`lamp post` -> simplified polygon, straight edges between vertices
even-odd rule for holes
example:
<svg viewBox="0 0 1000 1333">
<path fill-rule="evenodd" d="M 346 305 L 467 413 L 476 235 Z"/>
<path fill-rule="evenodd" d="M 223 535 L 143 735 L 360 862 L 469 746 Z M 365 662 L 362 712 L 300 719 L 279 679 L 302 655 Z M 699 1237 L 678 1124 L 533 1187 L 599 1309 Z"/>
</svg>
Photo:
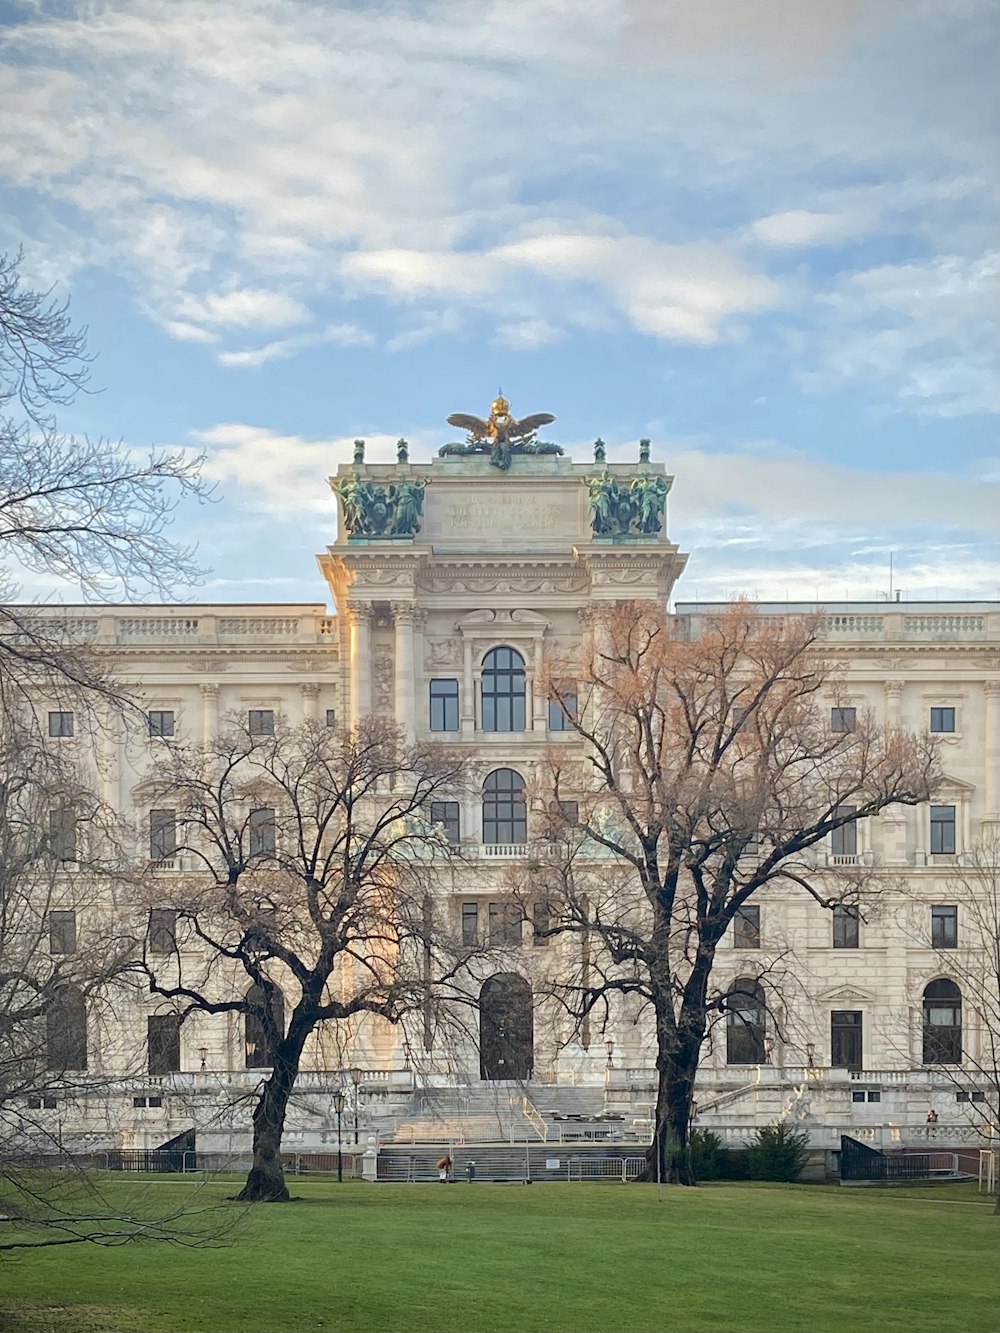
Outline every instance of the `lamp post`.
<svg viewBox="0 0 1000 1333">
<path fill-rule="evenodd" d="M 343 1178 L 342 1161 L 342 1116 L 346 1099 L 344 1092 L 339 1090 L 333 1094 L 333 1101 L 337 1119 L 337 1175 L 338 1183 L 342 1183 Z"/>
<path fill-rule="evenodd" d="M 613 1068 L 614 1041 L 609 1038 L 605 1043 L 607 1054 L 607 1059 L 606 1066 L 609 1070 Z"/>
<path fill-rule="evenodd" d="M 360 1086 L 362 1078 L 362 1070 L 356 1066 L 349 1069 L 349 1076 L 354 1089 L 353 1108 L 354 1126 L 354 1142 L 356 1146 L 359 1142 L 359 1106 Z"/>
</svg>

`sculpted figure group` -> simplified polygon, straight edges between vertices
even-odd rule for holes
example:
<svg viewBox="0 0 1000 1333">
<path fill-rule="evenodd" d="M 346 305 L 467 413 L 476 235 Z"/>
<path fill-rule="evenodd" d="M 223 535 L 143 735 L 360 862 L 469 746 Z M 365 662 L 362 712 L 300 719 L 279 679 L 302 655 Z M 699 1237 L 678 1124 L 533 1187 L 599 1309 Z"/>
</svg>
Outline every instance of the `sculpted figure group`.
<svg viewBox="0 0 1000 1333">
<path fill-rule="evenodd" d="M 403 478 L 387 486 L 364 481 L 355 476 L 346 476 L 334 486 L 343 504 L 344 520 L 349 538 L 366 537 L 413 537 L 420 531 L 426 482 Z"/>
<path fill-rule="evenodd" d="M 666 479 L 657 475 L 638 476 L 625 484 L 605 472 L 586 478 L 592 509 L 592 530 L 596 536 L 657 535 L 662 528 L 664 507 L 668 489 Z"/>
</svg>

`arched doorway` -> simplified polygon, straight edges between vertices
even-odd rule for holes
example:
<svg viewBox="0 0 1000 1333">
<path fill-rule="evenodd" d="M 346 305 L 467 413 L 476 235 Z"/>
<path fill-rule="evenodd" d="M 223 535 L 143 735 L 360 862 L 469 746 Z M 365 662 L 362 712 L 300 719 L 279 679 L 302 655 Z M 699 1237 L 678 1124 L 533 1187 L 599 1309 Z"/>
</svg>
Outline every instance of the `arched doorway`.
<svg viewBox="0 0 1000 1333">
<path fill-rule="evenodd" d="M 749 976 L 736 979 L 730 987 L 724 1002 L 726 1013 L 726 1064 L 731 1065 L 751 1065 L 765 1063 L 766 998 L 759 982 Z"/>
<path fill-rule="evenodd" d="M 494 975 L 485 982 L 480 992 L 480 1077 L 484 1080 L 526 1080 L 531 1076 L 533 1065 L 533 1011 L 531 986 L 525 978 L 512 973 Z"/>
<path fill-rule="evenodd" d="M 926 985 L 923 994 L 923 1065 L 962 1064 L 962 999 L 960 987 L 948 978 L 940 978 Z"/>
</svg>

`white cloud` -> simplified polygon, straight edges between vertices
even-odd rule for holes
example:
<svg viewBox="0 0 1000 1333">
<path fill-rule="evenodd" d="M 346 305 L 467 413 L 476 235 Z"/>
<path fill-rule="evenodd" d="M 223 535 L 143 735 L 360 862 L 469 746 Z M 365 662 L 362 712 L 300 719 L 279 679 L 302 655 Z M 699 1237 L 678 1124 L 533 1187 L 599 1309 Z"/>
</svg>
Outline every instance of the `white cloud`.
<svg viewBox="0 0 1000 1333">
<path fill-rule="evenodd" d="M 847 214 L 826 213 L 803 210 L 789 210 L 756 219 L 750 229 L 753 238 L 767 245 L 791 248 L 833 244 L 862 235 L 871 228 L 871 219 Z"/>
<path fill-rule="evenodd" d="M 256 368 L 275 360 L 289 358 L 308 348 L 328 344 L 345 347 L 350 346 L 370 346 L 375 341 L 372 334 L 356 325 L 350 324 L 328 325 L 325 329 L 270 342 L 259 347 L 219 352 L 216 359 L 226 366 Z"/>
<path fill-rule="evenodd" d="M 300 302 L 283 292 L 244 288 L 221 292 L 210 292 L 200 299 L 189 298 L 182 303 L 182 312 L 191 320 L 210 325 L 263 327 L 286 327 L 309 319 L 308 311 Z"/>
</svg>

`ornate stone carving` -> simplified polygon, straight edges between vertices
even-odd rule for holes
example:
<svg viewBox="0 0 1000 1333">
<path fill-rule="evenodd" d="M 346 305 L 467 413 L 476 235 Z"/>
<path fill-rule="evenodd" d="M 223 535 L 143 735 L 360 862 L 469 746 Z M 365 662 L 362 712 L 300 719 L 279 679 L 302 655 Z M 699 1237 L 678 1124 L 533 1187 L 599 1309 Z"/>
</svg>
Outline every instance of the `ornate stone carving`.
<svg viewBox="0 0 1000 1333">
<path fill-rule="evenodd" d="M 592 529 L 595 535 L 604 537 L 655 536 L 661 531 L 668 486 L 666 479 L 659 475 L 635 476 L 627 487 L 606 471 L 584 479 L 589 489 L 592 512 Z"/>
<path fill-rule="evenodd" d="M 456 639 L 451 638 L 441 639 L 435 638 L 428 640 L 424 663 L 427 668 L 460 666 L 462 662 L 462 650 L 460 642 Z"/>
<path fill-rule="evenodd" d="M 454 413 L 447 418 L 448 424 L 465 429 L 468 433 L 466 443 L 448 443 L 438 451 L 441 457 L 489 452 L 491 464 L 502 471 L 509 469 L 514 453 L 562 455 L 564 451 L 560 445 L 538 442 L 534 435 L 538 427 L 551 423 L 555 418 L 549 413 L 536 414 L 517 421 L 510 414 L 508 401 L 500 394 L 492 403 L 489 418 L 485 420 L 468 414 Z"/>
<path fill-rule="evenodd" d="M 372 671 L 375 690 L 375 703 L 377 710 L 390 712 L 393 706 L 394 666 L 392 649 L 386 645 L 381 645 L 375 648 L 372 659 Z"/>
</svg>

